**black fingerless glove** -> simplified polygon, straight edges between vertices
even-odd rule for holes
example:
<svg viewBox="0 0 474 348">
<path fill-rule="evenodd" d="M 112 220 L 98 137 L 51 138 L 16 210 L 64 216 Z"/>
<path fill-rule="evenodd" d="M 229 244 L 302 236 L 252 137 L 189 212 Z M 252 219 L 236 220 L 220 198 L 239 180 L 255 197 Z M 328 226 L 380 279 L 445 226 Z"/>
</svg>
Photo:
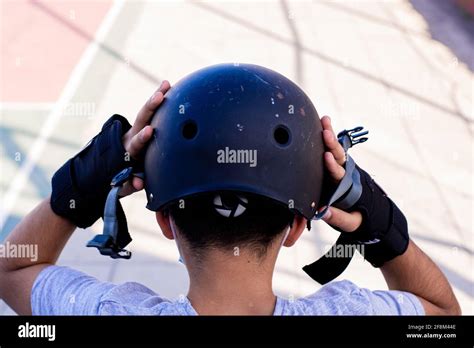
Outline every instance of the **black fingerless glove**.
<svg viewBox="0 0 474 348">
<path fill-rule="evenodd" d="M 92 139 L 87 146 L 76 155 L 65 163 L 53 176 L 52 181 L 51 208 L 56 214 L 66 218 L 79 227 L 84 228 L 89 227 L 103 215 L 104 207 L 112 178 L 123 169 L 129 167 L 136 167 L 140 164 L 131 158 L 124 148 L 122 141 L 122 137 L 131 127 L 128 121 L 122 116 L 116 114 L 109 118 L 103 126 L 101 132 Z"/>
</svg>

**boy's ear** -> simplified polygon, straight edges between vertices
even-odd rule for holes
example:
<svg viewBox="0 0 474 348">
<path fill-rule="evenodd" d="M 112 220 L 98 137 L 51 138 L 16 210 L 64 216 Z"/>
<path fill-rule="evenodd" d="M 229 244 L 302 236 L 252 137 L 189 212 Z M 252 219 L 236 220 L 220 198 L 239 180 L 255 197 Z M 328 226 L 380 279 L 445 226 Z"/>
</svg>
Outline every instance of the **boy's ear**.
<svg viewBox="0 0 474 348">
<path fill-rule="evenodd" d="M 157 211 L 155 215 L 156 215 L 156 219 L 159 226 L 164 236 L 169 239 L 171 240 L 175 239 L 172 232 L 170 223 L 171 223 L 169 214 L 165 214 L 161 211 Z"/>
<path fill-rule="evenodd" d="M 298 215 L 295 215 L 295 217 L 291 226 L 286 240 L 283 245 L 287 247 L 292 247 L 295 243 L 299 238 L 306 227 L 307 221 L 308 220 L 303 217 Z"/>
</svg>

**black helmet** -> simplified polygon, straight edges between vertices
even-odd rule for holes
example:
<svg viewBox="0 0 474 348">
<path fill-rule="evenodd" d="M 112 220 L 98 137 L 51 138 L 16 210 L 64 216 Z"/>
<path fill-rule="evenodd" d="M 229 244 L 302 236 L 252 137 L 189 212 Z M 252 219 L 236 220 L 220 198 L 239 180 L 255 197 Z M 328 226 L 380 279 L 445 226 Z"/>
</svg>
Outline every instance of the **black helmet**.
<svg viewBox="0 0 474 348">
<path fill-rule="evenodd" d="M 308 229 L 311 220 L 321 218 L 330 204 L 343 209 L 351 208 L 360 198 L 362 191 L 361 181 L 355 163 L 347 153 L 349 147 L 367 140 L 366 132 L 360 127 L 340 132 L 337 137 L 346 152 L 345 175 L 337 185 L 329 181 L 324 183 L 322 126 L 318 115 L 308 96 L 295 84 L 283 76 L 273 71 L 259 66 L 246 64 L 222 64 L 202 69 L 184 78 L 168 91 L 163 102 L 150 123 L 155 131 L 145 156 L 145 188 L 148 199 L 147 209 L 157 211 L 181 199 L 202 193 L 219 192 L 214 201 L 216 209 L 222 216 L 237 217 L 248 202 L 245 196 L 240 194 L 228 195 L 223 193 L 232 192 L 257 194 L 274 200 L 308 219 Z M 131 241 L 124 214 L 119 201 L 120 188 L 134 173 L 135 168 L 129 167 L 116 175 L 112 181 L 104 212 L 104 232 L 89 242 L 88 246 L 97 247 L 102 254 L 117 258 L 131 258 L 131 253 L 123 248 Z M 324 256 L 302 269 L 322 285 L 341 274 L 352 258 L 332 258 Z M 341 234 L 334 248 L 347 242 L 345 235 Z M 316 214 L 319 207 L 325 205 L 325 209 Z"/>
<path fill-rule="evenodd" d="M 147 209 L 155 211 L 188 196 L 211 191 L 234 191 L 262 195 L 281 203 L 309 220 L 313 218 L 319 205 L 323 180 L 323 156 L 324 148 L 321 122 L 313 104 L 307 95 L 294 83 L 277 72 L 260 66 L 247 64 L 220 64 L 196 71 L 178 82 L 167 93 L 164 101 L 150 122 L 155 132 L 145 156 L 145 188 L 148 199 Z"/>
</svg>

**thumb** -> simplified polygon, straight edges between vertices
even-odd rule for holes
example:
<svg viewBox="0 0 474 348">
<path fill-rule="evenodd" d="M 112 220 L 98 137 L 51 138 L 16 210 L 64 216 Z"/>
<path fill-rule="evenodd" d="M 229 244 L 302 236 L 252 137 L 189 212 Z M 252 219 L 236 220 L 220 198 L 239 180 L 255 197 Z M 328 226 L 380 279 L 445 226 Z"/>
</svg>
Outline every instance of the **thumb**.
<svg viewBox="0 0 474 348">
<path fill-rule="evenodd" d="M 350 213 L 334 207 L 329 207 L 326 213 L 322 218 L 327 224 L 337 227 L 342 230 L 346 232 L 352 232 L 356 230 L 360 226 L 362 222 L 362 216 L 360 212 L 356 211 Z"/>
</svg>

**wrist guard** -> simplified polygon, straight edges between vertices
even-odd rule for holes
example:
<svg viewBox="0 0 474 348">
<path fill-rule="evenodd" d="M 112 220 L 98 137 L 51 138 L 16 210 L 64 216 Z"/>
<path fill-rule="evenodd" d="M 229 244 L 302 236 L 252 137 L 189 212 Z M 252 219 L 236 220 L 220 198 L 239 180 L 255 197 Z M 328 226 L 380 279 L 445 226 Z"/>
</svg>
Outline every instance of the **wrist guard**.
<svg viewBox="0 0 474 348">
<path fill-rule="evenodd" d="M 109 118 L 103 126 L 101 132 L 94 137 L 79 153 L 69 160 L 53 175 L 52 182 L 51 207 L 56 214 L 66 218 L 79 227 L 84 228 L 89 227 L 103 215 L 104 207 L 111 181 L 116 174 L 126 167 L 137 166 L 137 162 L 125 151 L 122 141 L 122 137 L 131 127 L 128 121 L 122 116 L 116 114 Z"/>
<path fill-rule="evenodd" d="M 354 145 L 366 141 L 368 138 L 360 138 L 368 132 L 361 132 L 361 127 L 339 133 L 338 138 L 346 153 L 345 175 L 328 200 L 327 207 L 332 206 L 349 212 L 358 211 L 362 213 L 362 224 L 355 232 L 345 232 L 333 226 L 332 227 L 342 233 L 333 247 L 317 261 L 302 268 L 308 275 L 319 283 L 324 284 L 339 276 L 348 266 L 356 249 L 362 253 L 365 259 L 375 267 L 379 267 L 388 261 L 404 253 L 408 246 L 409 240 L 407 222 L 403 214 L 376 183 L 369 174 L 356 165 L 352 158 L 347 154 L 347 150 Z M 320 219 L 326 212 L 327 208 L 316 215 L 314 219 Z M 348 253 L 340 257 L 339 247 Z"/>
</svg>

